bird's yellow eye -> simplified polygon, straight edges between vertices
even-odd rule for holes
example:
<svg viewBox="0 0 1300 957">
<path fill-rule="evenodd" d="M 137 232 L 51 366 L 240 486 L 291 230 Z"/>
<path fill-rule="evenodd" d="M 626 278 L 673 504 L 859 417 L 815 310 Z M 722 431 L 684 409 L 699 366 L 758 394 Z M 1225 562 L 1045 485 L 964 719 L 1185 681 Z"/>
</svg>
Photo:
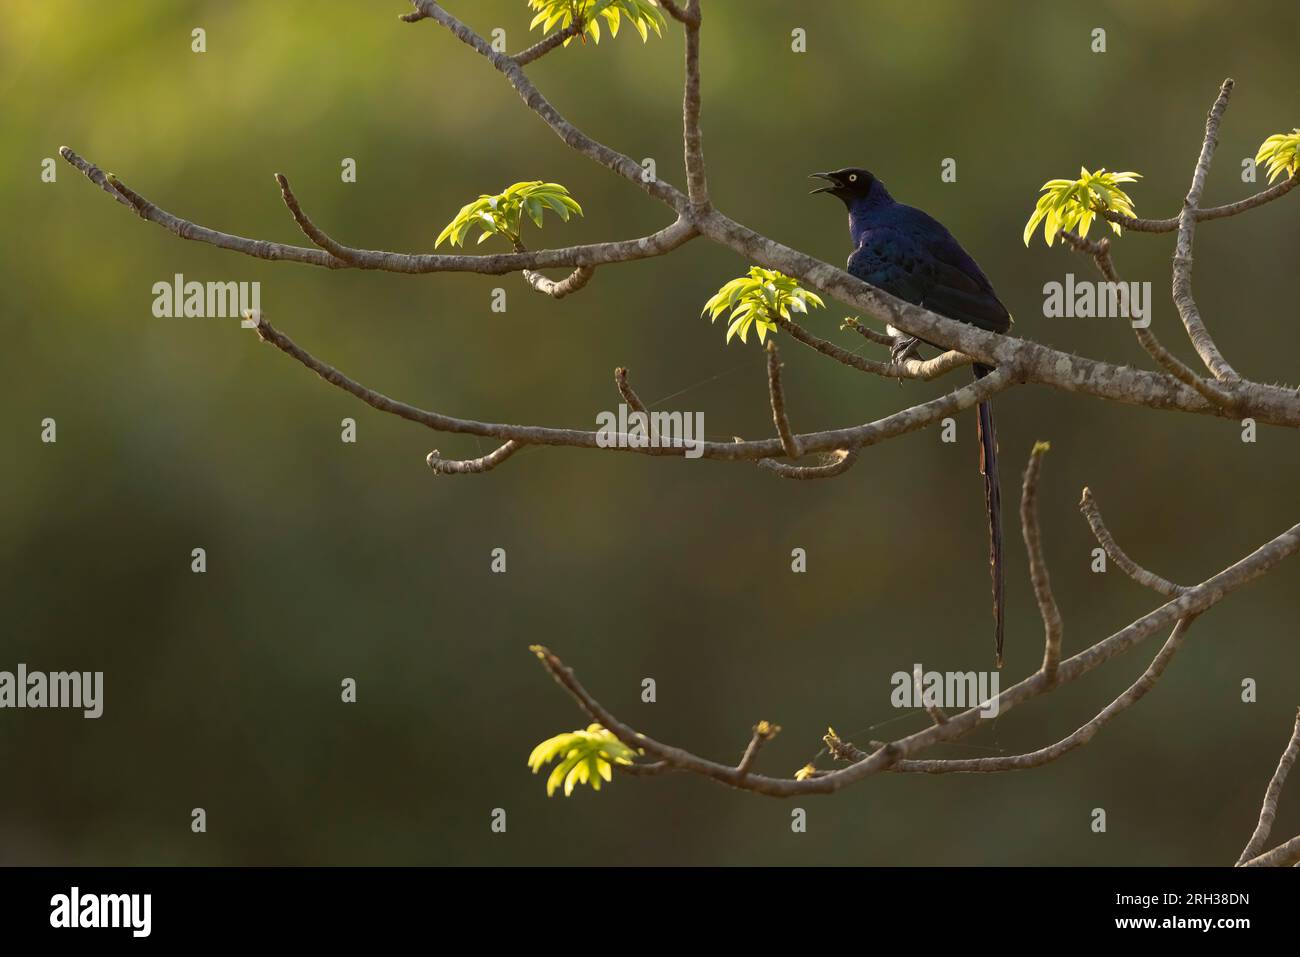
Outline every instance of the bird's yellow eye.
<svg viewBox="0 0 1300 957">
<path fill-rule="evenodd" d="M 857 178 L 857 174 L 850 174 L 849 179 L 850 182 L 856 182 Z"/>
</svg>

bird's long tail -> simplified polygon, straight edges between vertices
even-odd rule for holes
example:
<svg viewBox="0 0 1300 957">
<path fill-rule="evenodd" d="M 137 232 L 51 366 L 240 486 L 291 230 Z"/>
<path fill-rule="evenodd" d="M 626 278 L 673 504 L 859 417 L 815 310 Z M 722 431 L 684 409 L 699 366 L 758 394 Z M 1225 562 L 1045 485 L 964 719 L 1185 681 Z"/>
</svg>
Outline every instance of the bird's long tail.
<svg viewBox="0 0 1300 957">
<path fill-rule="evenodd" d="M 978 435 L 980 443 L 980 468 L 984 479 L 986 506 L 989 523 L 989 558 L 993 597 L 993 611 L 995 626 L 996 665 L 1000 669 L 1003 664 L 1004 624 L 1004 583 L 1000 485 L 998 466 L 998 445 L 991 401 L 983 401 L 978 408 Z M 973 368 L 976 381 L 993 372 L 993 368 L 975 363 Z"/>
</svg>

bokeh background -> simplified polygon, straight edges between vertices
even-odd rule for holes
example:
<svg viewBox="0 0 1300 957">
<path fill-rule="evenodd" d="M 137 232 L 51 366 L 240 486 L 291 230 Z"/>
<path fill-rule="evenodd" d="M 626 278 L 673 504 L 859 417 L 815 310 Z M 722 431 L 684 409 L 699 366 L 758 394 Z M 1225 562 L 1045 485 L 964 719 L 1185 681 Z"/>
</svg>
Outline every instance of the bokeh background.
<svg viewBox="0 0 1300 957">
<path fill-rule="evenodd" d="M 770 435 L 762 355 L 698 317 L 703 299 L 749 264 L 701 241 L 667 259 L 603 269 L 581 295 L 558 303 L 530 293 L 517 277 L 403 276 L 261 262 L 179 239 L 132 216 L 59 160 L 57 183 L 41 182 L 40 162 L 66 143 L 179 216 L 245 235 L 302 243 L 271 177 L 284 171 L 317 222 L 349 244 L 423 252 L 462 202 L 520 179 L 559 180 L 584 204 L 586 218 L 546 227 L 546 245 L 632 237 L 668 223 L 667 209 L 564 147 L 484 62 L 431 22 L 402 25 L 403 2 L 123 2 L 94 17 L 63 5 L 5 2 L 0 35 L 3 451 L 0 479 L 0 668 L 104 670 L 106 713 L 0 711 L 0 861 L 51 864 L 1230 864 L 1244 843 L 1300 699 L 1296 564 L 1285 565 L 1203 617 L 1158 689 L 1085 748 L 1044 769 L 996 777 L 881 776 L 834 797 L 778 802 L 681 776 L 634 780 L 549 801 L 524 760 L 537 740 L 586 723 L 526 649 L 548 643 L 614 711 L 661 739 L 734 761 L 759 717 L 784 726 L 759 767 L 788 774 L 816 755 L 826 724 L 863 738 L 917 730 L 928 719 L 891 709 L 889 675 L 918 661 L 941 670 L 987 669 L 992 657 L 982 500 L 972 417 L 948 446 L 931 430 L 877 446 L 837 481 L 790 484 L 748 466 L 531 449 L 488 476 L 434 478 L 424 454 L 481 455 L 491 443 L 433 434 L 355 403 L 227 319 L 154 319 L 151 284 L 172 277 L 261 282 L 264 311 L 303 346 L 378 389 L 421 406 L 470 417 L 591 428 L 597 411 L 617 407 L 611 369 L 626 364 L 642 397 L 662 408 L 703 409 L 710 437 Z M 1140 214 L 1172 215 L 1186 190 L 1208 107 L 1225 75 L 1238 80 L 1205 201 L 1244 197 L 1239 165 L 1267 135 L 1300 124 L 1293 82 L 1300 7 L 1288 2 L 710 2 L 703 51 L 707 161 L 717 204 L 751 226 L 835 263 L 848 254 L 842 209 L 806 192 L 806 173 L 850 164 L 872 167 L 898 197 L 938 214 L 983 264 L 1027 337 L 1120 362 L 1149 365 L 1123 324 L 1041 318 L 1042 284 L 1092 272 L 1085 259 L 1020 238 L 1040 184 L 1084 165 L 1143 172 L 1132 192 Z M 1233 421 L 1132 409 L 1026 386 L 997 400 L 1008 512 L 1008 683 L 1037 666 L 1042 641 L 1015 519 L 1020 469 L 1034 439 L 1051 439 L 1040 505 L 1070 652 L 1152 608 L 1154 599 L 1118 573 L 1090 573 L 1091 539 L 1075 503 L 1090 484 L 1118 538 L 1139 561 L 1180 582 L 1200 581 L 1294 523 L 1300 446 L 1289 431 L 1266 428 L 1248 445 Z M 1261 381 L 1297 381 L 1295 257 L 1300 201 L 1290 199 L 1199 231 L 1195 291 L 1218 341 L 1236 366 Z M 680 34 L 643 44 L 632 34 L 551 55 L 529 71 L 568 118 L 680 184 Z M 954 385 L 893 384 L 845 369 L 784 341 L 793 421 L 805 430 L 865 422 Z M 1157 640 L 940 754 L 975 756 L 1031 749 L 1069 733 L 1129 684 L 1159 646 Z M 1191 359 L 1167 293 L 1172 237 L 1131 235 L 1115 251 L 1124 277 L 1154 283 L 1156 332 Z M 503 26 L 512 50 L 532 42 L 524 0 L 448 3 L 482 33 Z M 808 325 L 856 349 L 833 302 Z M 1279 840 L 1300 830 L 1300 794 L 1287 795 L 1275 830 Z M 358 444 L 339 442 L 341 418 L 358 420 Z M 339 703 L 342 678 L 358 680 L 359 703 Z M 807 834 L 790 833 L 792 807 L 809 811 Z M 790 573 L 791 548 L 808 550 L 808 573 Z M 58 444 L 38 441 L 45 416 L 58 420 Z M 208 833 L 190 833 L 191 808 L 207 809 Z M 494 547 L 507 548 L 508 573 L 488 572 Z M 1242 679 L 1259 681 L 1259 703 L 1240 702 Z M 207 549 L 208 573 L 190 573 L 193 547 Z M 658 703 L 639 701 L 642 678 L 657 679 Z M 357 159 L 359 182 L 340 182 L 342 158 Z M 1108 52 L 1090 52 L 1090 30 L 1107 29 Z M 495 286 L 508 290 L 508 313 L 488 309 Z M 942 158 L 958 160 L 957 183 L 940 182 Z M 792 28 L 807 30 L 808 53 L 790 52 Z M 208 53 L 190 52 L 193 27 L 206 28 Z M 488 829 L 496 807 L 509 813 L 504 836 Z M 1088 827 L 1096 807 L 1108 810 L 1107 834 Z"/>
</svg>

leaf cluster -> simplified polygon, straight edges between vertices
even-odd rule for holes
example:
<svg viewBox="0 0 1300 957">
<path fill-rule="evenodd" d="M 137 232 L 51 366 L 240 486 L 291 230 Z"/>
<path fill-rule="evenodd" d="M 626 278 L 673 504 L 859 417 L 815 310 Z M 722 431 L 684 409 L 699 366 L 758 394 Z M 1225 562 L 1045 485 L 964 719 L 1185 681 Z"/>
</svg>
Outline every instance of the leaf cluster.
<svg viewBox="0 0 1300 957">
<path fill-rule="evenodd" d="M 514 244 L 519 242 L 522 216 L 526 213 L 539 229 L 542 225 L 544 212 L 548 209 L 556 213 L 566 222 L 572 214 L 582 215 L 582 209 L 563 185 L 539 181 L 514 183 L 504 191 L 494 195 L 481 195 L 474 201 L 464 206 L 437 237 L 435 248 L 448 239 L 453 246 L 463 245 L 471 228 L 476 227 L 482 232 L 477 240 L 480 244 L 492 235 L 501 234 Z"/>
<path fill-rule="evenodd" d="M 791 319 L 794 313 L 806 314 L 809 306 L 824 307 L 823 301 L 818 295 L 799 286 L 797 280 L 777 271 L 753 266 L 746 275 L 733 280 L 721 287 L 705 304 L 703 312 L 710 314 L 711 323 L 724 313 L 729 311 L 726 341 L 730 342 L 733 336 L 738 335 L 744 344 L 751 328 L 755 329 L 760 342 L 764 342 L 768 332 L 776 333 L 779 319 Z"/>
<path fill-rule="evenodd" d="M 584 730 L 558 735 L 541 742 L 531 753 L 527 762 L 535 774 L 548 762 L 557 761 L 547 780 L 547 796 L 552 796 L 556 789 L 563 783 L 565 797 L 570 796 L 577 784 L 588 784 L 596 791 L 600 790 L 602 781 L 612 781 L 612 768 L 614 764 L 631 765 L 638 752 L 626 746 L 611 732 L 598 723 L 593 723 Z"/>
<path fill-rule="evenodd" d="M 530 30 L 539 27 L 549 33 L 555 26 L 565 30 L 578 18 L 583 25 L 583 38 L 589 35 L 599 44 L 601 36 L 600 20 L 604 19 L 611 36 L 616 36 L 624 19 L 631 23 L 645 43 L 651 29 L 660 37 L 666 18 L 655 0 L 529 0 L 529 8 L 537 12 L 530 24 Z M 572 37 L 564 41 L 567 47 Z"/>
<path fill-rule="evenodd" d="M 1023 238 L 1027 246 L 1039 222 L 1044 223 L 1044 240 L 1050 247 L 1060 232 L 1073 230 L 1085 238 L 1097 214 L 1103 211 L 1111 211 L 1130 217 L 1135 216 L 1132 199 L 1120 188 L 1120 184 L 1137 181 L 1142 176 L 1134 172 L 1108 172 L 1103 168 L 1092 173 L 1083 167 L 1078 180 L 1051 179 L 1041 187 L 1043 194 L 1037 201 L 1036 207 L 1025 228 Z M 1110 226 L 1117 235 L 1122 231 L 1120 225 L 1112 222 Z"/>
<path fill-rule="evenodd" d="M 1284 172 L 1294 177 L 1300 169 L 1300 127 L 1287 134 L 1275 134 L 1267 138 L 1260 147 L 1255 159 L 1257 165 L 1266 163 L 1270 184 Z"/>
</svg>

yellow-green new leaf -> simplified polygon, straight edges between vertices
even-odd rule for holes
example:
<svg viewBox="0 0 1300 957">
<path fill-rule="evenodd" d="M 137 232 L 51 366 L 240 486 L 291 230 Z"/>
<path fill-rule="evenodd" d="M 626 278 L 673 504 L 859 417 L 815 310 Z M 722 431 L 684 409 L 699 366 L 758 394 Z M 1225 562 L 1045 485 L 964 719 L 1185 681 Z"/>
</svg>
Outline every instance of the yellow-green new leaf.
<svg viewBox="0 0 1300 957">
<path fill-rule="evenodd" d="M 754 329 L 761 344 L 769 333 L 777 332 L 779 319 L 790 320 L 794 313 L 807 314 L 808 306 L 823 307 L 824 303 L 818 295 L 799 286 L 796 280 L 777 271 L 754 266 L 746 275 L 730 281 L 722 286 L 705 304 L 702 313 L 708 313 L 712 323 L 724 313 L 728 314 L 727 342 L 738 335 L 742 343 L 746 343 L 749 330 Z"/>
<path fill-rule="evenodd" d="M 525 211 L 539 229 L 542 225 L 544 210 L 550 208 L 566 222 L 573 214 L 582 215 L 582 209 L 563 185 L 538 181 L 514 183 L 503 192 L 493 195 L 483 194 L 477 200 L 464 206 L 436 238 L 435 249 L 447 240 L 454 246 L 463 246 L 470 229 L 474 227 L 480 228 L 479 244 L 492 235 L 501 234 L 513 244 L 519 242 L 522 215 Z"/>
<path fill-rule="evenodd" d="M 593 723 L 584 730 L 557 735 L 542 742 L 534 748 L 528 759 L 528 764 L 535 775 L 547 763 L 557 761 L 547 780 L 547 795 L 551 797 L 562 784 L 567 798 L 578 784 L 589 784 L 596 792 L 600 790 L 602 780 L 607 782 L 612 780 L 612 768 L 614 764 L 631 765 L 640 752 L 626 746 L 613 734 L 598 723 Z"/>
<path fill-rule="evenodd" d="M 1295 176 L 1300 169 L 1300 127 L 1287 134 L 1275 134 L 1267 138 L 1259 149 L 1255 158 L 1256 165 L 1266 164 L 1270 183 L 1283 173 Z"/>
<path fill-rule="evenodd" d="M 601 38 L 600 19 L 604 19 L 611 35 L 616 37 L 623 18 L 627 18 L 645 42 L 651 29 L 660 37 L 666 20 L 657 0 L 528 0 L 529 9 L 537 11 L 530 24 L 530 30 L 541 26 L 543 31 L 549 33 L 554 26 L 566 30 L 576 21 L 581 21 L 583 37 L 590 36 L 597 44 Z M 572 36 L 563 45 L 568 46 Z"/>
<path fill-rule="evenodd" d="M 1042 223 L 1045 242 L 1050 246 L 1061 232 L 1072 230 L 1085 237 L 1098 215 L 1104 211 L 1110 211 L 1131 217 L 1136 216 L 1132 200 L 1120 187 L 1121 183 L 1134 182 L 1142 176 L 1134 172 L 1107 172 L 1104 168 L 1091 173 L 1084 167 L 1078 180 L 1055 179 L 1047 181 L 1041 188 L 1042 193 L 1024 230 L 1023 241 L 1027 246 L 1036 228 Z M 1122 230 L 1119 224 L 1110 222 L 1111 229 L 1118 235 Z"/>
</svg>

